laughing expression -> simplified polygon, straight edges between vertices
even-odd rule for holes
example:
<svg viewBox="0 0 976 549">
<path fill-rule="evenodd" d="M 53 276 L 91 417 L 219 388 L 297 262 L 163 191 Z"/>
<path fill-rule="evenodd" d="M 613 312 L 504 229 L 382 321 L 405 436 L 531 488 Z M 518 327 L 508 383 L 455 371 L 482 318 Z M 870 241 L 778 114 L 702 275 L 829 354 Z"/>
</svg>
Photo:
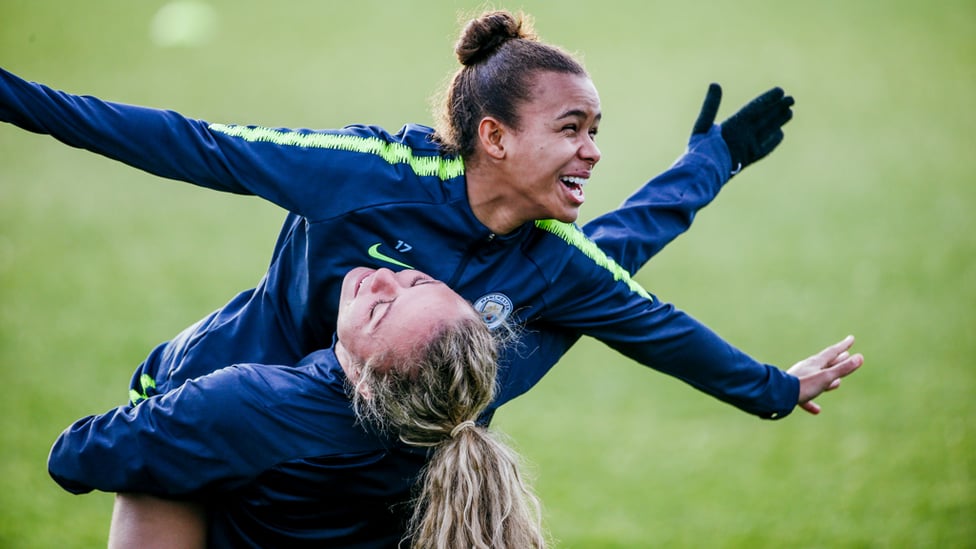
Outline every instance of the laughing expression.
<svg viewBox="0 0 976 549">
<path fill-rule="evenodd" d="M 531 100 L 522 105 L 519 112 L 519 128 L 510 130 L 506 137 L 505 149 L 508 156 L 508 180 L 513 186 L 524 220 L 555 219 L 565 222 L 574 222 L 585 199 L 584 188 L 601 156 L 595 140 L 601 117 L 599 95 L 588 76 L 543 71 L 536 77 Z"/>
</svg>

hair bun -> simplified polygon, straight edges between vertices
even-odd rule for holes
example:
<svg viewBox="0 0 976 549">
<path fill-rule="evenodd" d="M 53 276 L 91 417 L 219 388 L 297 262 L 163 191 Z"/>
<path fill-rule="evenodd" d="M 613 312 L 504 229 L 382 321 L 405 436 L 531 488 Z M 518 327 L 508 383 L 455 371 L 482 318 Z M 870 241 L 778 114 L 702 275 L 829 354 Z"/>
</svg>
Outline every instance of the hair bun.
<svg viewBox="0 0 976 549">
<path fill-rule="evenodd" d="M 487 58 L 503 44 L 514 39 L 522 39 L 535 40 L 536 36 L 532 30 L 531 23 L 526 16 L 522 14 L 514 15 L 506 11 L 485 12 L 479 17 L 468 22 L 462 31 L 455 48 L 456 55 L 462 65 L 469 66 L 477 63 Z"/>
</svg>

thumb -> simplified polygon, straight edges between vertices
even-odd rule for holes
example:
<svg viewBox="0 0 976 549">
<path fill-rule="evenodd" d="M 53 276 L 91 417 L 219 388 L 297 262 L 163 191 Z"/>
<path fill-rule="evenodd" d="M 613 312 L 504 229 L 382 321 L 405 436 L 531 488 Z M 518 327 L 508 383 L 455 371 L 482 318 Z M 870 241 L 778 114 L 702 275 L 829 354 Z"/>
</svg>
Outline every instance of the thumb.
<svg viewBox="0 0 976 549">
<path fill-rule="evenodd" d="M 716 83 L 711 83 L 709 87 L 699 115 L 693 127 L 692 135 L 707 133 L 712 126 L 721 101 L 722 91 L 720 85 Z"/>
</svg>

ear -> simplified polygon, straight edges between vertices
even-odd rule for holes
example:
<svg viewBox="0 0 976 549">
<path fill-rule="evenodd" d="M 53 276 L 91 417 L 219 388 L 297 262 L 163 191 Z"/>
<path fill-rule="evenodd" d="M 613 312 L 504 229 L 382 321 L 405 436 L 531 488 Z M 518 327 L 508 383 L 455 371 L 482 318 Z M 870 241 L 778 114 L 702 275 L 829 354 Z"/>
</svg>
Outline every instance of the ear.
<svg viewBox="0 0 976 549">
<path fill-rule="evenodd" d="M 504 137 L 507 129 L 499 120 L 489 116 L 481 120 L 478 127 L 478 136 L 482 151 L 489 157 L 497 160 L 505 157 Z"/>
<path fill-rule="evenodd" d="M 364 399 L 368 400 L 372 398 L 372 392 L 370 387 L 363 383 L 356 383 L 355 389 Z"/>
<path fill-rule="evenodd" d="M 360 383 L 362 371 L 361 361 L 357 360 L 353 356 L 345 347 L 341 341 L 337 340 L 334 349 L 336 357 L 347 379 L 356 389 L 360 393 L 368 397 L 368 390 L 364 385 Z"/>
</svg>

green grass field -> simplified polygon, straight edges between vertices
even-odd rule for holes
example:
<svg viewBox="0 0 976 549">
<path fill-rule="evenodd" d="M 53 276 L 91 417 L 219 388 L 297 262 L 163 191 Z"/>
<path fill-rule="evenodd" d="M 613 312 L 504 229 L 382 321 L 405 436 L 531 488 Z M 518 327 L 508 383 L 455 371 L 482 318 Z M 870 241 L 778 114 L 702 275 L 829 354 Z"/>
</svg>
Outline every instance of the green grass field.
<svg viewBox="0 0 976 549">
<path fill-rule="evenodd" d="M 785 142 L 773 155 L 735 179 L 684 235 L 639 274 L 638 280 L 662 298 L 680 305 L 748 353 L 784 368 L 852 332 L 867 363 L 836 392 L 824 396 L 819 418 L 798 411 L 781 422 L 762 422 L 627 360 L 597 342 L 583 341 L 536 389 L 500 411 L 497 422 L 531 462 L 553 537 L 565 548 L 696 547 L 976 547 L 976 220 L 976 106 L 976 5 L 971 1 L 680 2 L 522 2 L 495 5 L 534 13 L 541 37 L 581 54 L 601 93 L 604 115 L 600 137 L 603 159 L 590 186 L 582 221 L 609 209 L 680 154 L 709 81 L 722 82 L 725 94 L 720 120 L 769 86 L 781 85 L 798 100 Z M 112 495 L 70 496 L 48 478 L 45 463 L 50 443 L 71 420 L 121 404 L 130 373 L 151 348 L 259 280 L 284 212 L 257 199 L 229 196 L 159 179 L 46 138 L 0 124 L 0 499 L 0 548 L 92 548 L 105 546 Z M 428 100 L 452 69 L 458 14 L 480 11 L 477 2 L 266 2 L 213 0 L 217 24 L 203 44 L 163 48 L 150 39 L 151 20 L 163 2 L 3 0 L 0 4 L 0 66 L 56 88 L 175 111 L 210 121 L 321 128 L 366 121 L 395 129 L 405 122 L 430 123 Z"/>
</svg>

